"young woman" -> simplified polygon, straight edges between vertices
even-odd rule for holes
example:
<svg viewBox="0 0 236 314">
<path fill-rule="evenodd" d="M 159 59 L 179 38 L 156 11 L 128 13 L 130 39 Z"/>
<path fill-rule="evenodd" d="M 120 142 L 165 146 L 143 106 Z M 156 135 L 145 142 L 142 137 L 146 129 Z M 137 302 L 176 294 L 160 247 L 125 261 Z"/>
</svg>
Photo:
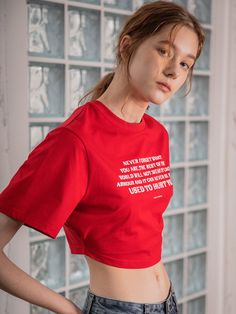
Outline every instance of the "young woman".
<svg viewBox="0 0 236 314">
<path fill-rule="evenodd" d="M 33 150 L 7 186 L 0 195 L 0 242 L 1 246 L 0 263 L 0 286 L 3 290 L 29 302 L 59 313 L 109 314 L 116 313 L 178 313 L 177 302 L 173 286 L 161 258 L 161 253 L 163 222 L 162 215 L 168 204 L 173 193 L 173 187 L 170 177 L 168 132 L 162 124 L 145 112 L 150 102 L 158 106 L 162 104 L 184 85 L 191 82 L 193 67 L 202 50 L 204 39 L 204 32 L 196 18 L 179 5 L 166 1 L 156 1 L 142 6 L 128 19 L 119 36 L 117 48 L 117 66 L 114 72 L 107 74 L 88 95 L 92 93 L 91 100 L 75 109 L 69 118 L 49 133 L 43 141 Z M 55 239 L 59 231 L 63 226 L 72 254 L 85 254 L 90 272 L 90 284 L 85 304 L 82 310 L 70 301 L 37 281 L 21 270 L 5 256 L 3 249 L 23 223 Z"/>
</svg>

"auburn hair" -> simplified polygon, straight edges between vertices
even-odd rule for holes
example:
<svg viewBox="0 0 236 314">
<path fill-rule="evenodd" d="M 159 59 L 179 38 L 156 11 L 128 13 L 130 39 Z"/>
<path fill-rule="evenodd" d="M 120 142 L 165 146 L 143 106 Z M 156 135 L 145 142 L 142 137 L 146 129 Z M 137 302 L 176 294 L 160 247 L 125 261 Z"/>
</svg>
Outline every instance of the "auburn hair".
<svg viewBox="0 0 236 314">
<path fill-rule="evenodd" d="M 188 74 L 187 81 L 189 84 L 189 89 L 186 95 L 190 92 L 192 85 L 192 72 L 197 59 L 200 55 L 205 41 L 205 36 L 204 31 L 200 23 L 195 16 L 190 13 L 186 8 L 172 2 L 166 1 L 156 1 L 144 4 L 128 17 L 118 37 L 118 41 L 116 47 L 115 46 L 116 67 L 121 64 L 122 60 L 119 48 L 123 36 L 128 35 L 130 36 L 132 40 L 128 50 L 126 53 L 127 57 L 126 64 L 127 79 L 130 77 L 129 68 L 130 61 L 137 49 L 142 43 L 144 41 L 150 37 L 156 35 L 164 26 L 172 24 L 170 34 L 170 38 L 174 29 L 180 26 L 186 26 L 193 30 L 196 34 L 198 38 L 198 50 L 194 64 L 190 69 Z M 78 106 L 84 98 L 91 94 L 90 100 L 94 100 L 98 98 L 103 94 L 110 84 L 115 74 L 115 69 L 113 71 L 107 74 L 91 89 L 79 100 Z"/>
</svg>

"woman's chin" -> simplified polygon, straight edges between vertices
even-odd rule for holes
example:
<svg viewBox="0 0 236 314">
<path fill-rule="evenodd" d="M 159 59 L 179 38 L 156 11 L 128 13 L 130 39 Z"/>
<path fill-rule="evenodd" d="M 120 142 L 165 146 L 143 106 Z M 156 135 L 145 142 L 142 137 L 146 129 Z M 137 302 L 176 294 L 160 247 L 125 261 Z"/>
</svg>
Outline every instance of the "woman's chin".
<svg viewBox="0 0 236 314">
<path fill-rule="evenodd" d="M 169 97 L 154 97 L 156 98 L 152 98 L 150 101 L 150 102 L 155 104 L 160 105 L 169 99 Z"/>
</svg>

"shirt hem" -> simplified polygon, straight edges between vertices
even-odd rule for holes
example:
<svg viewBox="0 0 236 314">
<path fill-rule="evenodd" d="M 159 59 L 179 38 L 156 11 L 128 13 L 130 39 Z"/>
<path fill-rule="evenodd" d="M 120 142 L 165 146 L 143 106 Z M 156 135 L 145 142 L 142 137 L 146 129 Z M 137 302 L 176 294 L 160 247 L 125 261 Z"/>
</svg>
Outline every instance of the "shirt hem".
<svg viewBox="0 0 236 314">
<path fill-rule="evenodd" d="M 71 246 L 71 253 L 74 254 L 80 254 L 85 255 L 94 259 L 95 260 L 107 265 L 108 265 L 121 268 L 143 268 L 150 267 L 161 261 L 161 256 L 159 255 L 156 257 L 151 258 L 144 260 L 133 261 L 127 260 L 122 260 L 116 259 L 109 257 L 104 257 L 100 255 L 96 254 L 85 248 L 84 249 L 80 248 L 77 246 Z"/>
</svg>

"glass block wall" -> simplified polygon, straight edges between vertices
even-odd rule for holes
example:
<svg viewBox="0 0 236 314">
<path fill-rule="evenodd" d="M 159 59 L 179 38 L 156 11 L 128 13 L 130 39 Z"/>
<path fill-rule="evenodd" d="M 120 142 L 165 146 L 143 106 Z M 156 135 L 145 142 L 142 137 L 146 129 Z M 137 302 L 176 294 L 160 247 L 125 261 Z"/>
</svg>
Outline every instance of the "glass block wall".
<svg viewBox="0 0 236 314">
<path fill-rule="evenodd" d="M 28 60 L 29 82 L 28 95 L 29 135 L 29 152 L 42 141 L 49 131 L 65 120 L 77 106 L 78 100 L 107 72 L 113 69 L 115 59 L 114 50 L 118 32 L 128 16 L 141 5 L 152 1 L 132 0 L 106 0 L 62 1 L 29 0 L 26 2 L 28 11 Z M 208 189 L 208 127 L 209 123 L 208 96 L 210 73 L 209 61 L 211 30 L 211 2 L 207 0 L 179 0 L 175 2 L 185 6 L 200 19 L 205 29 L 207 40 L 203 53 L 196 65 L 191 92 L 185 99 L 181 91 L 170 100 L 161 106 L 150 104 L 149 114 L 155 117 L 165 125 L 170 135 L 171 161 L 171 174 L 174 185 L 174 194 L 167 210 L 164 215 L 165 225 L 163 233 L 163 259 L 170 277 L 174 284 L 181 311 L 185 314 L 204 314 L 207 296 L 206 277 L 207 247 L 207 219 L 208 205 L 207 201 Z M 89 273 L 85 258 L 81 255 L 71 255 L 62 228 L 57 239 L 53 240 L 32 229 L 29 229 L 30 245 L 30 263 L 31 275 L 49 287 L 71 299 L 82 308 L 84 303 L 89 283 Z M 30 312 L 36 314 L 45 314 L 51 312 L 35 306 L 31 306 Z"/>
<path fill-rule="evenodd" d="M 193 77 L 191 93 L 187 97 L 183 97 L 185 91 L 179 91 L 170 101 L 159 107 L 151 105 L 151 112 L 167 127 L 170 136 L 171 174 L 174 187 L 174 193 L 167 210 L 164 215 L 165 227 L 163 233 L 163 257 L 169 276 L 173 281 L 182 314 L 206 314 L 207 290 L 206 280 L 207 260 L 207 219 L 209 207 L 208 202 L 208 192 L 209 188 L 208 177 L 209 162 L 208 157 L 208 131 L 210 118 L 209 113 L 209 99 L 210 61 L 211 19 L 211 0 L 179 0 L 175 2 L 186 6 L 201 22 L 206 35 L 206 42 L 202 54 L 196 63 Z"/>
</svg>

